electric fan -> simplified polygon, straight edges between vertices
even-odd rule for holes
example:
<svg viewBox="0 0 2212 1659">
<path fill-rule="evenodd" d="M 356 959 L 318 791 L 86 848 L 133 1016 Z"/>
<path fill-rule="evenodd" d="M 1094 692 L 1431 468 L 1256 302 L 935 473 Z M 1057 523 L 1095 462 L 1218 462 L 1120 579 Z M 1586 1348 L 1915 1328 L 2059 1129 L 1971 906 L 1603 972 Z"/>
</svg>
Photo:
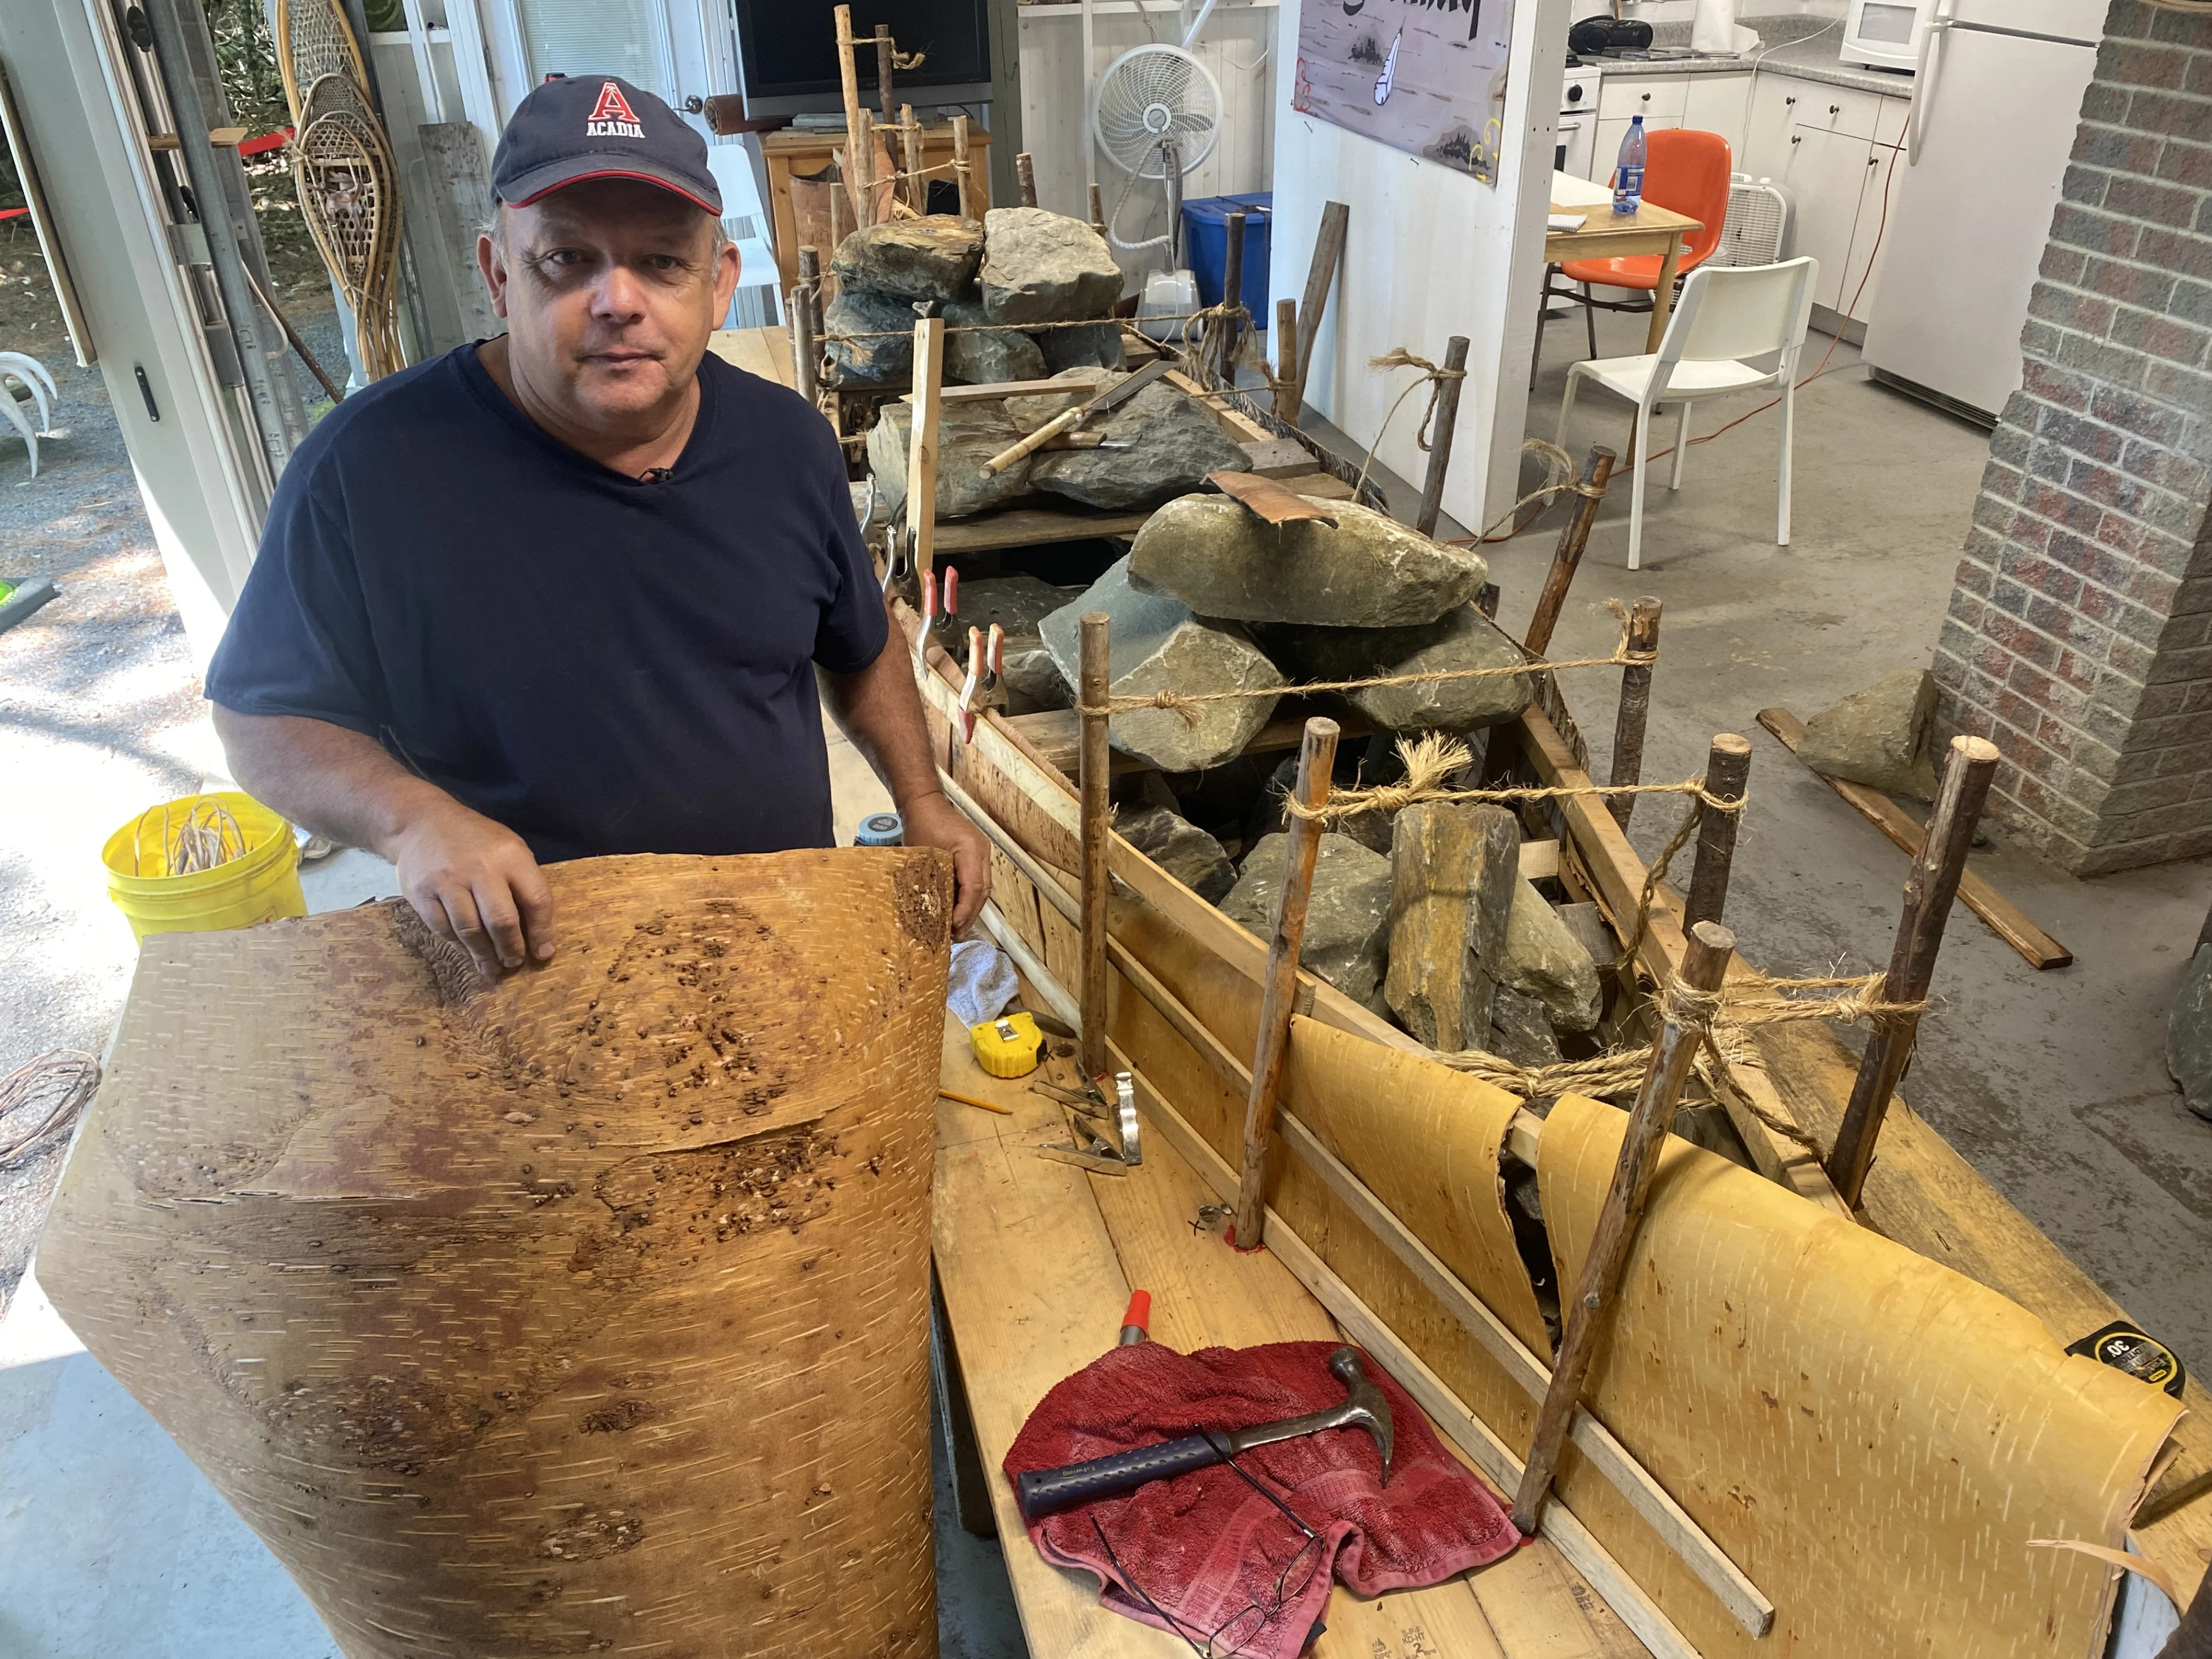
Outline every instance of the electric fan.
<svg viewBox="0 0 2212 1659">
<path fill-rule="evenodd" d="M 1210 71 L 1186 45 L 1148 44 L 1131 49 L 1112 62 L 1097 83 L 1093 100 L 1093 134 L 1099 146 L 1130 178 L 1107 222 L 1108 240 L 1117 248 L 1133 252 L 1160 246 L 1167 252 L 1167 270 L 1149 276 L 1139 307 L 1139 326 L 1158 339 L 1182 332 L 1178 325 L 1163 336 L 1145 325 L 1147 316 L 1188 316 L 1197 309 L 1196 283 L 1180 258 L 1182 179 L 1210 155 L 1217 140 L 1221 107 L 1220 90 Z M 1139 179 L 1161 181 L 1166 187 L 1168 224 L 1164 234 L 1133 242 L 1122 240 L 1116 230 L 1121 209 Z M 1185 37 L 1187 44 L 1205 21 L 1209 3 Z"/>
</svg>

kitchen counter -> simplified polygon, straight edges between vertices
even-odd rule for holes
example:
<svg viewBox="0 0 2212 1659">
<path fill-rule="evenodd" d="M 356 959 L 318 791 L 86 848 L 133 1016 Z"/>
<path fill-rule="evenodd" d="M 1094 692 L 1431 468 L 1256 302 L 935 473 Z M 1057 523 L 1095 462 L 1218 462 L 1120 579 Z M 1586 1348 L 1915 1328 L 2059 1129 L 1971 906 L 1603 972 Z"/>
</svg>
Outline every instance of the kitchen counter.
<svg viewBox="0 0 2212 1659">
<path fill-rule="evenodd" d="M 1598 68 L 1605 77 L 1650 75 L 1718 74 L 1761 70 L 1888 96 L 1911 98 L 1915 79 L 1910 73 L 1866 69 L 1842 64 L 1838 58 L 1841 23 L 1820 24 L 1818 20 L 1798 16 L 1745 17 L 1741 21 L 1761 36 L 1761 46 L 1742 56 L 1641 61 L 1604 57 L 1583 58 L 1584 64 Z M 1655 25 L 1654 46 L 1688 46 L 1691 27 L 1685 22 Z"/>
</svg>

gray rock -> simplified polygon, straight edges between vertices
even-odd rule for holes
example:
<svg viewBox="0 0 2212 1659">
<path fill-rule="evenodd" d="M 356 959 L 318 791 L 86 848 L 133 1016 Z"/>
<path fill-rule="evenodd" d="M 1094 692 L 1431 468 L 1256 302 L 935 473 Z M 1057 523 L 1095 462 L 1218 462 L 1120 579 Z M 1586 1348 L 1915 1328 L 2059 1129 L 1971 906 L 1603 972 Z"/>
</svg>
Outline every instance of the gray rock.
<svg viewBox="0 0 2212 1659">
<path fill-rule="evenodd" d="M 1246 469 L 1250 459 L 1206 410 L 1177 388 L 1156 380 L 1122 405 L 1088 422 L 1083 430 L 1127 448 L 1040 453 L 1030 470 L 1032 486 L 1092 507 L 1117 511 L 1155 504 L 1196 489 L 1212 471 Z M 1107 386 L 1127 378 L 1115 372 L 1095 370 L 1074 372 L 1100 378 Z"/>
<path fill-rule="evenodd" d="M 1797 757 L 1821 775 L 1866 785 L 1887 793 L 1933 800 L 1936 782 L 1931 744 L 1936 692 L 1933 676 L 1925 670 L 1899 670 L 1808 720 Z"/>
<path fill-rule="evenodd" d="M 1602 1009 L 1601 988 L 1591 956 L 1529 883 L 1516 877 L 1508 924 L 1503 984 L 1543 1004 L 1555 1030 L 1581 1032 L 1595 1028 Z"/>
<path fill-rule="evenodd" d="M 1402 809 L 1398 815 L 1393 850 L 1389 963 L 1383 991 L 1388 1006 L 1409 1033 L 1427 1047 L 1451 1051 L 1484 1047 L 1492 1019 L 1492 999 L 1504 967 L 1508 921 L 1518 875 L 1519 829 L 1512 814 L 1496 805 L 1424 802 Z"/>
<path fill-rule="evenodd" d="M 1530 1068 L 1560 1063 L 1563 1058 L 1543 1002 L 1503 986 L 1495 992 L 1492 1006 L 1488 1051 L 1518 1066 Z"/>
<path fill-rule="evenodd" d="M 836 251 L 830 264 L 842 287 L 854 286 L 910 300 L 955 301 L 970 295 L 984 247 L 984 228 L 979 223 L 949 215 L 884 222 L 849 234 Z"/>
<path fill-rule="evenodd" d="M 1125 811 L 1117 816 L 1115 829 L 1129 842 L 1207 902 L 1218 903 L 1237 883 L 1237 875 L 1220 842 L 1175 812 L 1158 805 L 1148 805 Z"/>
<path fill-rule="evenodd" d="M 1595 962 L 1601 964 L 1615 960 L 1620 953 L 1620 945 L 1604 920 L 1601 909 L 1595 902 L 1555 905 L 1553 912 Z"/>
<path fill-rule="evenodd" d="M 981 475 L 981 464 L 1017 441 L 1020 435 L 993 402 L 942 404 L 936 495 L 939 519 L 960 518 L 1002 505 L 1027 492 L 1027 464 L 1018 463 L 991 478 Z M 905 501 L 912 404 L 893 400 L 884 404 L 868 436 L 867 456 L 884 512 L 896 513 Z"/>
<path fill-rule="evenodd" d="M 2186 971 L 2181 991 L 2170 1014 L 2165 1060 L 2169 1073 L 2180 1085 L 2185 1104 L 2197 1115 L 2212 1121 L 2212 941 L 2199 945 Z"/>
<path fill-rule="evenodd" d="M 1389 928 L 1391 862 L 1342 836 L 1324 833 L 1320 841 L 1300 958 L 1303 964 L 1349 997 L 1379 1013 L 1387 1012 L 1381 995 Z M 1287 855 L 1288 836 L 1278 834 L 1263 838 L 1248 856 L 1236 885 L 1220 904 L 1221 911 L 1264 940 L 1272 936 Z"/>
<path fill-rule="evenodd" d="M 906 380 L 912 373 L 912 330 L 917 317 L 909 301 L 856 287 L 842 287 L 824 312 L 824 325 L 830 334 L 884 334 L 887 337 L 830 341 L 828 347 L 832 383 L 840 386 L 872 385 Z"/>
<path fill-rule="evenodd" d="M 1070 708 L 1073 703 L 1073 691 L 1061 676 L 1048 651 L 1040 644 L 1025 649 L 1008 649 L 1005 654 L 1002 682 L 1009 693 L 1009 713 L 1024 714 Z"/>
<path fill-rule="evenodd" d="M 1105 240 L 1084 222 L 1037 208 L 990 209 L 985 218 L 985 247 L 979 275 L 982 302 L 993 322 L 1029 324 L 1104 317 L 1121 295 L 1124 276 Z"/>
<path fill-rule="evenodd" d="M 1290 820 L 1285 801 L 1296 784 L 1299 757 L 1294 750 L 1280 758 L 1257 793 L 1245 817 L 1244 841 L 1253 846 L 1267 836 L 1287 830 Z M 1395 814 L 1370 811 L 1335 821 L 1334 830 L 1383 856 L 1389 856 L 1393 849 Z M 1340 789 L 1353 787 L 1360 781 L 1357 750 L 1340 750 L 1332 787 Z"/>
<path fill-rule="evenodd" d="M 1031 337 L 1041 350 L 1048 373 L 1056 374 L 1073 367 L 1101 367 L 1118 371 L 1124 362 L 1121 331 L 1116 323 L 1106 322 L 1086 327 L 1069 327 L 1040 330 Z"/>
<path fill-rule="evenodd" d="M 1204 622 L 1176 601 L 1138 592 L 1128 585 L 1127 557 L 1113 564 L 1081 597 L 1044 619 L 1040 632 L 1062 677 L 1071 687 L 1079 685 L 1079 616 L 1099 610 L 1109 615 L 1110 693 L 1116 696 L 1140 696 L 1169 690 L 1187 693 L 1277 687 L 1283 676 L 1237 625 Z M 1199 771 L 1240 753 L 1273 713 L 1276 698 L 1261 696 L 1200 705 L 1194 725 L 1178 709 L 1139 709 L 1115 714 L 1109 723 L 1112 746 L 1170 772 Z"/>
<path fill-rule="evenodd" d="M 1273 626 L 1262 630 L 1262 643 L 1278 665 L 1301 680 L 1335 681 L 1479 668 L 1508 668 L 1525 661 L 1525 653 L 1469 604 L 1424 627 L 1397 629 Z M 1516 719 L 1534 695 L 1529 677 L 1518 675 L 1373 689 L 1342 694 L 1342 701 L 1386 732 L 1468 731 L 1504 724 Z"/>
<path fill-rule="evenodd" d="M 1228 496 L 1204 494 L 1168 502 L 1148 521 L 1132 545 L 1132 580 L 1141 588 L 1179 599 L 1201 614 L 1241 620 L 1347 628 L 1394 628 L 1429 624 L 1471 601 L 1487 574 L 1486 561 L 1471 551 L 1445 547 L 1371 510 L 1343 501 L 1329 504 L 1339 522 L 1334 529 L 1313 520 L 1273 526 Z"/>
<path fill-rule="evenodd" d="M 1079 595 L 1081 588 L 1058 586 L 1026 574 L 1016 574 L 963 580 L 957 591 L 958 612 L 963 620 L 987 629 L 994 623 L 1005 630 L 1010 647 L 1018 641 L 1033 643 L 1039 640 L 1039 628 L 1044 617 Z"/>
<path fill-rule="evenodd" d="M 1050 378 L 1068 384 L 1066 393 L 1039 393 L 1006 399 L 1004 405 L 1006 415 L 1023 432 L 1032 432 L 1075 404 L 1087 401 L 1100 390 L 1122 378 L 1119 371 L 1094 366 L 1078 366 L 1054 373 Z"/>
<path fill-rule="evenodd" d="M 952 331 L 985 325 L 988 320 L 980 304 L 971 301 L 947 305 L 943 314 L 950 327 L 945 336 L 945 373 L 947 381 L 971 385 L 992 385 L 1041 379 L 1048 374 L 1045 358 L 1030 336 L 1014 329 L 993 328 L 984 332 Z"/>
</svg>

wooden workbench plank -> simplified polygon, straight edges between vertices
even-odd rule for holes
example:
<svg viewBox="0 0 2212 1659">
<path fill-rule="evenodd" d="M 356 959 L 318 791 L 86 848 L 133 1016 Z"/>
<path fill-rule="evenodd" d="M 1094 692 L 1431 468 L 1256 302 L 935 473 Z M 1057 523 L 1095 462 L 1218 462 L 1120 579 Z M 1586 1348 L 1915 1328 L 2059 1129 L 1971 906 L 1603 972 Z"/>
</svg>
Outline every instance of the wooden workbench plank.
<svg viewBox="0 0 2212 1659">
<path fill-rule="evenodd" d="M 1996 890 L 1969 866 L 1960 878 L 1957 896 L 2035 968 L 2041 969 L 2067 966 L 2073 961 L 2071 953 Z M 1924 841 L 1923 829 L 1884 793 L 1815 771 L 1814 775 L 1878 828 L 1910 858 L 1917 858 Z M 1795 755 L 1806 735 L 1804 726 L 1790 710 L 1775 707 L 1759 711 L 1758 722 Z"/>
</svg>

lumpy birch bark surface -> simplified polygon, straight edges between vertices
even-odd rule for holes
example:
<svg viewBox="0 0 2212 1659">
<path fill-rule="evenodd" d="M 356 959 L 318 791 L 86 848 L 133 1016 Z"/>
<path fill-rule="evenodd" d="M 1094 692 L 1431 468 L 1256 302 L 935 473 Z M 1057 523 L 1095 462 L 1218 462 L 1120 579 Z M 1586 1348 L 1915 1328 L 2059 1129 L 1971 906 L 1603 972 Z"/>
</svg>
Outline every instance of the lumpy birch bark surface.
<svg viewBox="0 0 2212 1659">
<path fill-rule="evenodd" d="M 233 932 L 148 939 L 104 1085 L 83 1128 L 39 1258 L 42 1284 L 91 1350 L 155 1415 L 291 1571 L 351 1659 L 401 1656 L 933 1656 L 935 1651 L 927 1366 L 928 1191 L 952 882 L 944 854 L 840 850 L 724 859 L 634 856 L 551 866 L 562 945 L 553 963 L 489 982 L 397 903 Z"/>
</svg>

